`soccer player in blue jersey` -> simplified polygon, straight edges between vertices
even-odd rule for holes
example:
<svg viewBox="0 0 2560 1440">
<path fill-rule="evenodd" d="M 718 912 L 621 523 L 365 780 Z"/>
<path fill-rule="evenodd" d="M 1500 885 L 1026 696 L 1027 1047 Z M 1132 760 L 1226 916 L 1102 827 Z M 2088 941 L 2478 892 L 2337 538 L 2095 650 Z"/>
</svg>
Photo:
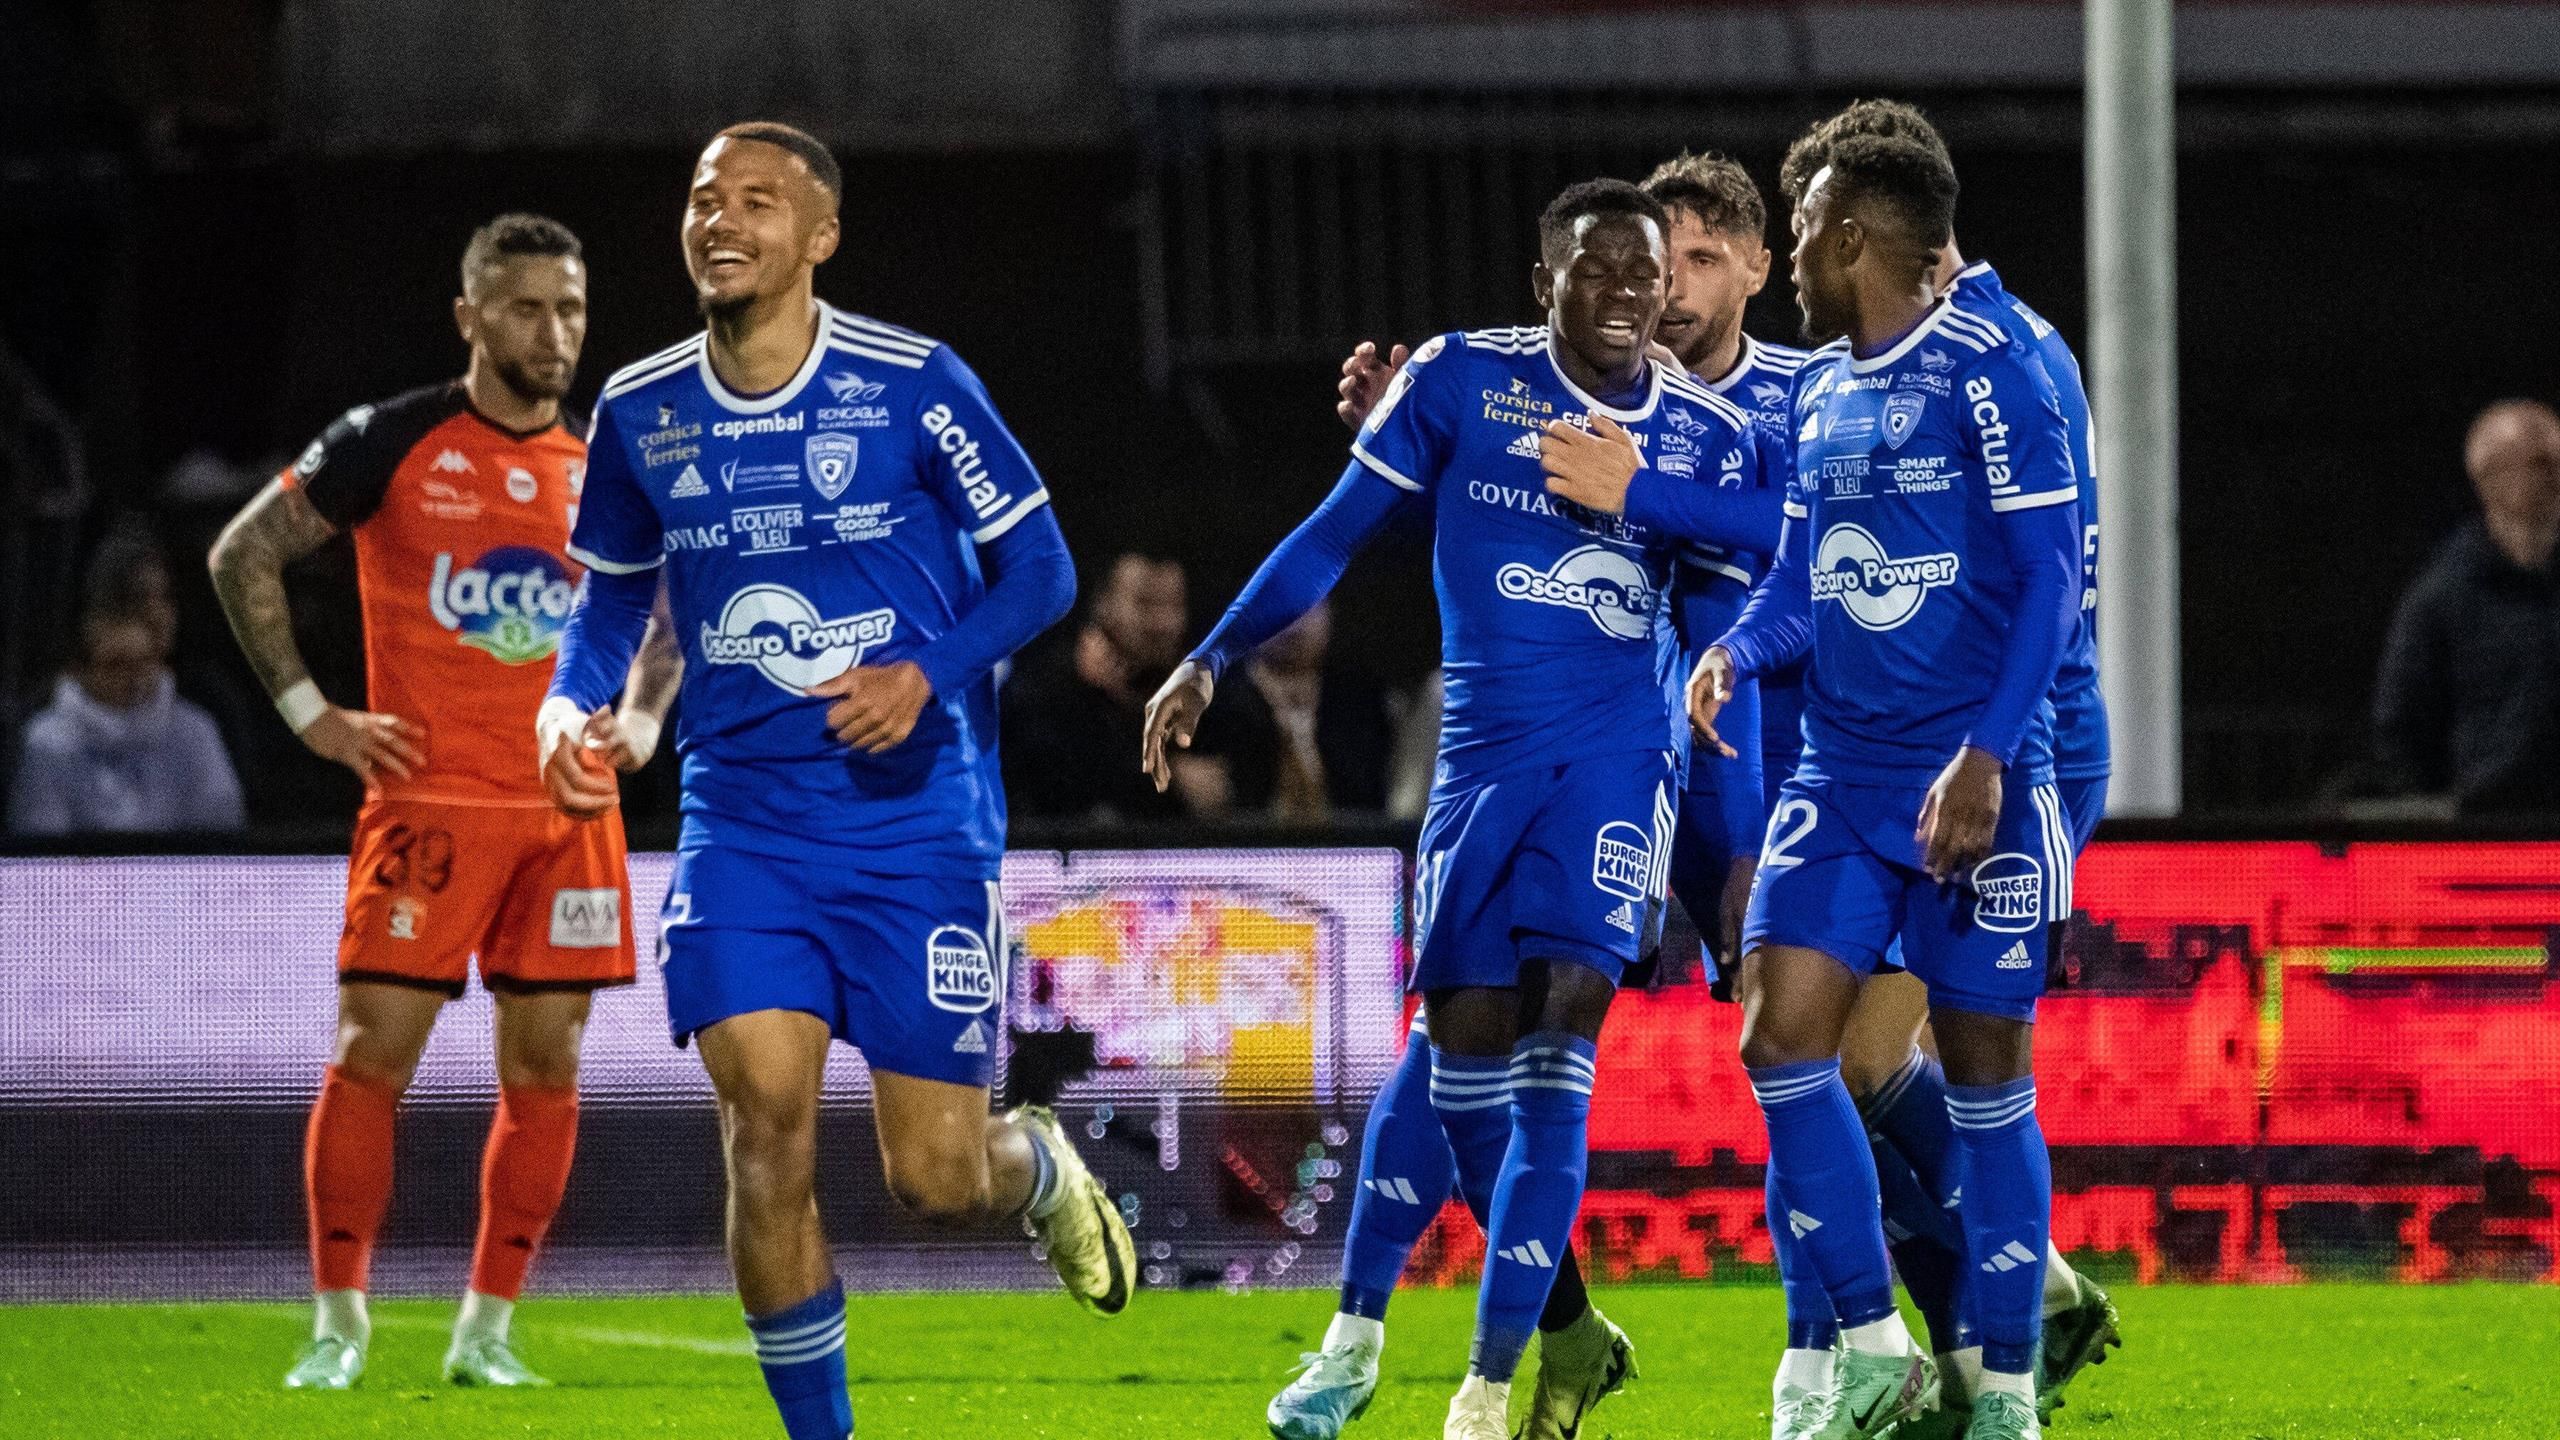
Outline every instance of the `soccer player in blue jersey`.
<svg viewBox="0 0 2560 1440">
<path fill-rule="evenodd" d="M 1962 1268 L 1952 1263 L 1944 1199 L 1952 1185 L 1942 1071 L 1918 1043 L 1927 1015 L 1924 988 L 1907 976 L 1879 977 L 1862 991 L 1844 1042 L 1842 1071 L 1878 1144 L 1888 1226 L 1898 1270 L 1926 1318 L 1949 1387 L 1943 1411 L 1906 1440 L 1929 1440 L 1929 1431 L 1959 1429 L 1980 1351 L 1960 1322 Z M 2043 361 L 2070 429 L 2083 521 L 2081 621 L 2065 648 L 2053 693 L 2056 790 L 2072 832 L 2074 853 L 2085 847 L 2103 813 L 2110 760 L 2107 718 L 2096 672 L 2095 621 L 2098 519 L 2089 407 L 2076 357 L 2052 325 L 2005 290 L 1989 263 L 1967 263 L 1952 237 L 1938 261 L 1937 280 L 1962 307 L 2016 333 Z M 2118 1342 L 2116 1310 L 2106 1292 L 2049 1249 L 2045 1282 L 2045 1335 L 2039 1369 L 2038 1403 L 2050 1412 L 2071 1380 Z M 1945 156 L 1945 141 L 1917 108 L 1887 99 L 1856 102 L 1813 126 L 1791 146 L 1780 169 L 1780 187 L 1791 201 L 1799 196 L 1838 140 L 1860 134 L 1904 138 Z M 1783 1261 L 1799 1249 L 1789 1235 L 1773 1227 Z M 1792 1349 L 1781 1368 L 1817 1358 Z"/>
<path fill-rule="evenodd" d="M 817 1101 L 831 1039 L 852 1043 L 869 1064 L 884 1174 L 896 1200 L 928 1221 L 962 1226 L 1022 1219 L 1041 1239 L 1073 1298 L 1106 1315 L 1127 1303 L 1134 1253 L 1117 1209 L 1046 1111 L 987 1112 L 1007 974 L 997 882 L 1005 832 L 991 669 L 1069 609 L 1074 573 L 1041 481 L 972 373 L 945 345 L 817 301 L 812 271 L 835 251 L 843 177 L 823 145 L 799 131 L 761 121 L 724 130 L 699 158 L 680 233 L 706 330 L 612 376 L 597 407 L 571 553 L 590 569 L 538 727 L 542 769 L 556 801 L 576 810 L 613 784 L 593 752 L 663 573 L 685 660 L 680 728 L 684 821 L 660 950 L 674 1043 L 696 1042 L 719 1099 L 729 1181 L 729 1250 L 760 1365 L 791 1440 L 843 1440 L 853 1429 L 844 1358 L 845 1307 L 814 1201 Z"/>
<path fill-rule="evenodd" d="M 1542 214 L 1533 289 L 1548 326 L 1445 334 L 1417 349 L 1362 428 L 1335 491 L 1268 559 L 1208 639 L 1151 702 L 1141 755 L 1161 785 L 1169 778 L 1166 747 L 1187 744 L 1223 673 L 1321 597 L 1367 539 L 1405 507 L 1429 508 L 1448 694 L 1434 794 L 1418 850 L 1415 905 L 1422 933 L 1414 978 L 1429 1024 L 1429 1099 L 1450 1141 L 1460 1191 L 1486 1225 L 1489 1249 L 1471 1364 L 1443 1430 L 1449 1440 L 1508 1440 L 1508 1384 L 1533 1331 L 1581 1197 L 1595 1040 L 1621 971 L 1641 953 L 1658 917 L 1676 802 L 1675 738 L 1665 682 L 1676 662 L 1662 603 L 1673 561 L 1658 525 L 1669 518 L 1739 549 L 1774 544 L 1763 497 L 1714 487 L 1716 472 L 1753 465 L 1748 417 L 1646 352 L 1665 294 L 1664 212 L 1655 200 L 1623 182 L 1591 181 L 1569 188 Z M 1621 431 L 1646 452 L 1661 483 L 1638 488 L 1626 515 L 1604 515 L 1549 497 L 1538 464 L 1539 427 L 1554 419 Z M 1327 1388 L 1340 1409 L 1312 1420 L 1337 1428 L 1374 1390 L 1377 1326 L 1361 1317 L 1393 1288 L 1404 1256 L 1346 1262 L 1345 1306 L 1316 1365 L 1366 1357 Z M 1275 1402 L 1274 1430 L 1302 1433 Z M 1384 1178 L 1364 1155 L 1363 1181 Z"/>
<path fill-rule="evenodd" d="M 1788 405 L 1793 377 L 1806 352 L 1749 338 L 1741 329 L 1744 307 L 1767 281 L 1766 206 L 1746 171 L 1728 158 L 1685 153 L 1657 167 L 1641 187 L 1665 206 L 1670 276 L 1655 342 L 1693 377 L 1753 419 L 1756 474 L 1719 470 L 1718 486 L 1752 485 L 1782 494 L 1792 453 Z M 1428 1102 L 1430 1044 L 1418 1019 L 1413 1038 L 1371 1112 L 1364 1155 L 1386 1183 L 1363 1180 L 1346 1235 L 1346 1265 L 1351 1271 L 1396 1274 L 1454 1184 L 1448 1142 Z M 1668 883 L 1728 962 L 1732 960 L 1767 806 L 1757 746 L 1727 756 L 1702 746 L 1689 756 Z M 1521 1433 L 1525 1440 L 1570 1440 L 1593 1408 L 1633 1372 L 1633 1346 L 1589 1300 L 1570 1247 L 1563 1253 L 1539 1324 L 1541 1355 L 1535 1392 Z M 1691 544 L 1678 551 L 1670 605 L 1686 668 L 1736 617 L 1766 558 L 1723 546 Z M 1272 1403 L 1273 1423 L 1294 1440 L 1329 1440 L 1327 1397 L 1339 1392 L 1338 1370 L 1374 1382 L 1374 1354 L 1334 1336 L 1322 1356 Z M 1356 431 L 1367 418 L 1394 372 L 1365 344 L 1346 360 L 1338 412 Z M 1384 1305 L 1347 1286 L 1336 1330 L 1368 1331 Z M 1631 461 L 1598 498 L 1618 508 L 1634 468 Z M 1729 709 L 1741 711 L 1758 682 L 1743 683 Z M 1579 431 L 1542 441 L 1542 456 Z M 1807 1276 L 1814 1298 L 1827 1316 L 1828 1300 Z"/>
<path fill-rule="evenodd" d="M 1811 641 L 1805 755 L 1775 806 L 1745 933 L 1743 1056 L 1765 1115 L 1782 1200 L 1843 1329 L 1823 1435 L 1873 1436 L 1934 1406 L 1938 1377 L 1894 1311 L 1874 1164 L 1839 1068 L 1840 1043 L 1860 987 L 1898 940 L 1902 963 L 1927 984 L 1946 1070 L 1973 1316 L 1982 1334 L 1984 1368 L 1969 1427 L 1976 1440 L 2037 1436 L 2034 1382 L 2051 1177 L 2034 1113 L 2032 1027 L 2051 921 L 2066 913 L 2071 836 L 2051 784 L 2050 690 L 2079 613 L 2081 533 L 2069 428 L 2042 362 L 2031 348 L 1938 292 L 1936 258 L 1951 237 L 1957 182 L 1943 155 L 1906 139 L 1854 135 L 1837 143 L 1797 204 L 1795 278 L 1809 333 L 1842 335 L 1808 361 L 1798 379 L 1797 479 L 1780 556 L 1732 633 L 1708 650 L 1691 688 L 1693 718 L 1708 732 L 1732 680 Z"/>
</svg>

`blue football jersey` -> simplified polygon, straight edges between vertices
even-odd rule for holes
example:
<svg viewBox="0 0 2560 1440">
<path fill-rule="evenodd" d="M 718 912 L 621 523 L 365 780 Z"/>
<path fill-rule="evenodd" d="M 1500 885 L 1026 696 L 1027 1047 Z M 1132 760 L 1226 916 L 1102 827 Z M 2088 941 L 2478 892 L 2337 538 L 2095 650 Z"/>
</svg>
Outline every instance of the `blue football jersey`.
<svg viewBox="0 0 2560 1440">
<path fill-rule="evenodd" d="M 1632 434 L 1647 465 L 1668 478 L 1714 486 L 1719 475 L 1749 475 L 1758 463 L 1746 415 L 1681 372 L 1650 362 L 1640 389 L 1621 407 L 1604 404 L 1564 379 L 1545 326 L 1445 334 L 1427 341 L 1402 368 L 1354 441 L 1353 453 L 1370 471 L 1433 507 L 1435 587 L 1442 621 L 1445 700 L 1437 777 L 1444 786 L 1523 766 L 1676 746 L 1677 646 L 1665 603 L 1676 542 L 1617 516 L 1600 515 L 1551 496 L 1545 490 L 1537 443 L 1544 424 L 1607 415 Z"/>
<path fill-rule="evenodd" d="M 2111 765 L 2109 724 L 2096 662 L 2097 572 L 2100 539 L 2096 468 L 2090 407 L 2077 357 L 2055 327 L 2005 289 L 1995 269 L 1987 262 L 1976 262 L 1960 272 L 1953 289 L 1957 304 L 2003 327 L 2036 352 L 2053 383 L 2064 419 L 2070 427 L 2083 527 L 2081 622 L 2066 646 L 2053 695 L 2055 772 L 2059 779 L 2092 779 L 2108 775 Z"/>
<path fill-rule="evenodd" d="M 1801 528 L 1813 629 L 1801 774 L 1874 784 L 1926 784 L 1964 745 L 2001 675 L 2022 585 L 2001 518 L 2012 511 L 2077 505 L 2077 480 L 2059 402 L 2036 354 L 2000 327 L 1943 298 L 1899 343 L 1874 357 L 1854 360 L 1844 342 L 1817 351 L 1798 374 L 1796 478 L 1785 512 Z M 2026 727 L 2009 772 L 2031 784 L 2052 778 L 2049 700 Z"/>
<path fill-rule="evenodd" d="M 1734 369 L 1706 386 L 1751 416 L 1761 484 L 1784 492 L 1793 475 L 1792 405 L 1796 378 L 1809 355 L 1804 349 L 1761 342 L 1745 334 L 1743 352 Z M 1768 558 L 1696 543 L 1683 550 L 1683 565 L 1733 583 L 1701 585 L 1696 601 L 1682 604 L 1689 664 L 1728 627 L 1751 587 L 1765 572 Z M 1762 720 L 1763 787 L 1771 793 L 1784 778 L 1801 743 L 1803 661 L 1799 661 L 1757 677 Z M 1719 768 L 1706 756 L 1693 763 L 1688 774 L 1693 794 L 1713 790 Z"/>
<path fill-rule="evenodd" d="M 992 677 L 932 698 L 907 741 L 880 756 L 850 750 L 823 723 L 828 703 L 805 691 L 852 666 L 906 659 L 951 628 L 985 593 L 974 546 L 1001 535 L 1049 499 L 1038 473 L 1007 430 L 977 378 L 947 347 L 911 332 L 821 305 L 819 341 L 790 383 L 766 396 L 735 395 L 715 375 L 701 334 L 619 372 L 606 383 L 589 438 L 589 466 L 569 553 L 596 570 L 620 574 L 662 565 L 685 660 L 679 733 L 687 846 L 708 843 L 788 858 L 813 857 L 878 874 L 993 878 L 1001 859 L 1005 823 Z"/>
</svg>

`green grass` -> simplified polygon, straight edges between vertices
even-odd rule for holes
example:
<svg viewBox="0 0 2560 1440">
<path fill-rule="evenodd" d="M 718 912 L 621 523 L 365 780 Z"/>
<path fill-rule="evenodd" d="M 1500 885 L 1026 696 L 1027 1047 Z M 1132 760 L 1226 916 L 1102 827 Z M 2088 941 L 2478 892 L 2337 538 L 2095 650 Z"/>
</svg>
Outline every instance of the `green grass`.
<svg viewBox="0 0 2560 1440">
<path fill-rule="evenodd" d="M 0 1436 L 126 1440 L 399 1436 L 403 1440 L 494 1440 L 498 1437 L 779 1436 L 731 1302 L 716 1297 L 532 1301 L 517 1319 L 521 1351 L 562 1386 L 525 1394 L 453 1391 L 435 1380 L 451 1306 L 414 1301 L 379 1304 L 370 1375 L 353 1395 L 287 1395 L 276 1384 L 308 1324 L 301 1306 L 250 1304 L 0 1307 Z M 2546 1287 L 2320 1286 L 2288 1289 L 2121 1288 L 2127 1347 L 2077 1383 L 2055 1434 L 2097 1440 L 2337 1440 L 2342 1437 L 2540 1440 L 2551 1433 L 2560 1390 L 2546 1352 L 2560 1325 L 2560 1293 Z M 1055 1295 L 912 1295 L 856 1299 L 850 1365 L 863 1437 L 1056 1437 L 1060 1440 L 1262 1436 L 1261 1408 L 1327 1318 L 1328 1295 L 1147 1293 L 1118 1321 L 1091 1321 Z M 1591 1438 L 1761 1436 L 1778 1326 L 1774 1289 L 1611 1287 L 1600 1299 L 1636 1340 L 1645 1378 L 1593 1416 Z M 1395 1306 L 1385 1386 L 1351 1440 L 1431 1440 L 1465 1357 L 1472 1291 L 1408 1293 Z"/>
</svg>

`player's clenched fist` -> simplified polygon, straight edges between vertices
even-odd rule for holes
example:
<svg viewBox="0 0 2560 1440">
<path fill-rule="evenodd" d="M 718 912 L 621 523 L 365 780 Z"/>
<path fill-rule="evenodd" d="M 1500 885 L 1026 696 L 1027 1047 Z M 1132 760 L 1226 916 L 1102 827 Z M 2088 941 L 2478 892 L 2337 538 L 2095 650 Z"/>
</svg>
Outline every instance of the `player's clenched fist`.
<svg viewBox="0 0 2560 1440">
<path fill-rule="evenodd" d="M 1736 678 L 1735 667 L 1731 653 L 1721 646 L 1710 646 L 1701 657 L 1686 686 L 1686 708 L 1694 730 L 1724 758 L 1736 758 L 1738 751 L 1720 738 L 1714 723 L 1723 706 L 1731 699 Z"/>
<path fill-rule="evenodd" d="M 298 733 L 301 741 L 317 755 L 350 768 L 367 786 L 375 783 L 377 770 L 406 781 L 424 762 L 421 732 L 408 722 L 390 714 L 352 710 L 331 704 Z"/>
<path fill-rule="evenodd" d="M 620 799 L 615 750 L 624 743 L 611 708 L 602 708 L 589 715 L 564 696 L 546 698 L 536 717 L 542 779 L 549 795 L 563 812 L 580 819 L 592 819 L 612 809 Z"/>
<path fill-rule="evenodd" d="M 1941 883 L 1950 882 L 1990 855 L 2003 802 L 2002 763 L 1986 751 L 1965 745 L 1943 771 L 1927 793 L 1914 836 L 1923 849 L 1923 869 Z"/>
<path fill-rule="evenodd" d="M 866 753 L 881 754 L 904 742 L 914 730 L 924 706 L 932 697 L 932 685 L 913 661 L 900 661 L 882 666 L 856 666 L 809 689 L 809 695 L 836 701 L 827 709 L 826 724 L 839 740 Z"/>
<path fill-rule="evenodd" d="M 1547 491 L 1597 512 L 1613 515 L 1624 512 L 1627 492 L 1642 463 L 1636 444 L 1626 430 L 1606 415 L 1593 415 L 1591 431 L 1559 420 L 1546 423 L 1539 445 L 1541 465 L 1546 477 Z"/>
<path fill-rule="evenodd" d="M 1209 671 L 1194 660 L 1186 660 L 1176 669 L 1146 706 L 1142 739 L 1142 768 L 1153 780 L 1159 794 L 1167 790 L 1172 780 L 1172 767 L 1166 743 L 1169 738 L 1176 747 L 1190 748 L 1199 721 L 1213 698 L 1215 682 Z"/>
<path fill-rule="evenodd" d="M 1384 394 L 1395 373 L 1409 358 L 1409 348 L 1401 344 L 1393 346 L 1387 357 L 1381 361 L 1375 343 L 1363 341 L 1343 363 L 1341 380 L 1337 386 L 1337 415 L 1347 427 L 1358 430 Z"/>
</svg>

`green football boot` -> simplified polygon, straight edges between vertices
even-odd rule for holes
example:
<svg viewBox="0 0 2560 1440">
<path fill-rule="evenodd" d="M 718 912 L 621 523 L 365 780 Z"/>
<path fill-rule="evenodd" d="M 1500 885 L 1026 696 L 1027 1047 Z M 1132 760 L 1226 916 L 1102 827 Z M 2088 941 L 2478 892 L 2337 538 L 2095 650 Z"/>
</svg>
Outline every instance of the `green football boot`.
<svg viewBox="0 0 2560 1440">
<path fill-rule="evenodd" d="M 1819 1440 L 1874 1440 L 1897 1424 L 1935 1408 L 1939 1394 L 1939 1382 L 1934 1363 L 1926 1354 L 1889 1355 L 1844 1348 L 1837 1357 L 1829 1398 L 1831 1407 Z"/>
<path fill-rule="evenodd" d="M 2106 1291 L 2084 1275 L 2074 1273 L 2077 1298 L 2070 1308 L 2045 1318 L 2037 1368 L 2037 1411 L 2047 1421 L 2063 1404 L 2063 1389 L 2089 1365 L 2103 1363 L 2109 1348 L 2121 1348 L 2118 1313 Z"/>
<path fill-rule="evenodd" d="M 1632 1344 L 1622 1330 L 1594 1307 L 1590 1307 L 1567 1328 L 1539 1335 L 1540 1363 L 1529 1414 L 1519 1433 L 1519 1440 L 1576 1440 L 1586 1417 L 1602 1400 L 1619 1391 L 1638 1374 Z"/>
<path fill-rule="evenodd" d="M 361 1381 L 365 1367 L 365 1347 L 354 1341 L 334 1335 L 312 1339 L 301 1351 L 284 1379 L 285 1388 L 296 1390 L 351 1390 Z"/>
<path fill-rule="evenodd" d="M 506 1340 L 494 1336 L 467 1341 L 458 1340 L 448 1351 L 444 1361 L 443 1374 L 446 1381 L 457 1386 L 499 1388 L 546 1388 L 555 1383 L 532 1371 L 513 1353 Z"/>
<path fill-rule="evenodd" d="M 1346 1342 L 1303 1357 L 1300 1373 L 1266 1407 L 1266 1422 L 1275 1440 L 1336 1440 L 1348 1423 L 1359 1418 L 1370 1404 L 1379 1383 L 1379 1350 Z"/>
</svg>

